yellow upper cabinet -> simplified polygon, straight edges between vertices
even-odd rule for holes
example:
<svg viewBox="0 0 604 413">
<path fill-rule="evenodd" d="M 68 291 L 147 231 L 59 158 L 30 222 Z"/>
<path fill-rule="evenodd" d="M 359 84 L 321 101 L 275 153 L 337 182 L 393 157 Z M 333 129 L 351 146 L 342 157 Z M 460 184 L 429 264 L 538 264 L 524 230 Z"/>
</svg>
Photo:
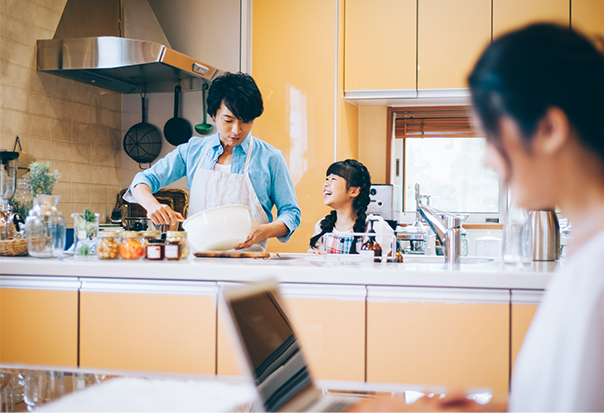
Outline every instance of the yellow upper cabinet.
<svg viewBox="0 0 604 413">
<path fill-rule="evenodd" d="M 568 26 L 569 24 L 569 18 L 570 4 L 569 0 L 493 0 L 493 39 L 511 30 L 536 22 L 553 22 Z"/>
<path fill-rule="evenodd" d="M 582 32 L 590 36 L 604 36 L 604 1 L 600 0 L 573 0 L 572 3 L 571 24 L 573 29 L 577 29 Z"/>
<path fill-rule="evenodd" d="M 345 38 L 344 47 L 345 71 L 344 76 L 345 90 L 414 90 L 416 86 L 416 0 L 346 0 L 345 7 Z"/>
<path fill-rule="evenodd" d="M 491 0 L 418 0 L 418 89 L 467 88 L 466 78 L 482 50 L 491 42 Z"/>
</svg>

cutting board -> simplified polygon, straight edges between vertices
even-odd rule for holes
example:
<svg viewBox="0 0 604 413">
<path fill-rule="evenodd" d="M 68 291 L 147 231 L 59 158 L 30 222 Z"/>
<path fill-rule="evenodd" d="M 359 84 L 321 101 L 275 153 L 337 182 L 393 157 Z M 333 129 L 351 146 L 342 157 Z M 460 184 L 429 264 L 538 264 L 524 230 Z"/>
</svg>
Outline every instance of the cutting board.
<svg viewBox="0 0 604 413">
<path fill-rule="evenodd" d="M 234 251 L 198 251 L 194 252 L 194 256 L 200 258 L 207 257 L 230 258 L 270 258 L 270 252 L 252 251 L 244 252 Z"/>
</svg>

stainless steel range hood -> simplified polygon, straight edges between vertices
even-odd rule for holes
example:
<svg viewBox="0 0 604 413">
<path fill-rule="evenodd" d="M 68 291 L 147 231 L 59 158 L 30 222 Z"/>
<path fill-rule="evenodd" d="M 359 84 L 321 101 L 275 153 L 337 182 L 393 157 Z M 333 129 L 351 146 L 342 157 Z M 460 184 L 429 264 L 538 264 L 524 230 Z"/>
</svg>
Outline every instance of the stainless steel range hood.
<svg viewBox="0 0 604 413">
<path fill-rule="evenodd" d="M 147 0 L 68 0 L 53 40 L 37 40 L 37 70 L 125 94 L 141 92 L 144 88 L 149 92 L 169 92 L 174 90 L 175 82 L 179 81 L 183 91 L 200 90 L 204 82 L 211 81 L 221 73 L 215 68 L 176 51 L 172 49 Z"/>
</svg>

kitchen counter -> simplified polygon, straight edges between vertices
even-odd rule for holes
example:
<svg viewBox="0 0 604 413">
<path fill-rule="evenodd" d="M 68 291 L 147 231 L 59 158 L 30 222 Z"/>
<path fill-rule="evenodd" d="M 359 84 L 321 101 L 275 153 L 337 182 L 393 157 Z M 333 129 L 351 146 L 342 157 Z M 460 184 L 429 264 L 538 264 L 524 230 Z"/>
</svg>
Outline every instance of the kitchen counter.
<svg viewBox="0 0 604 413">
<path fill-rule="evenodd" d="M 196 258 L 191 256 L 187 261 L 153 261 L 99 260 L 95 258 L 84 260 L 71 257 L 59 259 L 41 259 L 29 257 L 0 257 L 0 275 L 7 276 L 53 276 L 87 278 L 107 278 L 160 280 L 242 282 L 270 278 L 274 278 L 283 283 L 299 283 L 347 285 L 445 287 L 541 290 L 545 288 L 555 269 L 563 264 L 556 262 L 536 262 L 520 267 L 482 259 L 467 259 L 455 268 L 441 262 L 442 257 L 429 257 L 405 256 L 405 263 L 383 263 L 363 264 L 356 256 L 324 256 L 308 254 L 281 253 L 272 255 L 267 259 L 239 258 Z"/>
</svg>

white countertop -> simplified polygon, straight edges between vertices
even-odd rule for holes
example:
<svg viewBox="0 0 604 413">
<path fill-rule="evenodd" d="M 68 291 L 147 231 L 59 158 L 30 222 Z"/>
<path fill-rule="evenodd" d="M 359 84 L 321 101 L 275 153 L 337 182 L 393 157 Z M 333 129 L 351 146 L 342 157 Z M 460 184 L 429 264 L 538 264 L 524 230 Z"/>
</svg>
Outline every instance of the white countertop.
<svg viewBox="0 0 604 413">
<path fill-rule="evenodd" d="M 388 286 L 410 286 L 541 290 L 545 288 L 555 269 L 563 264 L 555 262 L 536 262 L 520 267 L 505 264 L 495 261 L 468 263 L 463 261 L 456 269 L 442 263 L 433 263 L 442 257 L 405 257 L 405 263 L 384 263 L 362 264 L 357 256 L 324 256 L 308 254 L 281 253 L 278 258 L 274 253 L 269 259 L 237 258 L 196 258 L 191 256 L 188 260 L 176 261 L 153 261 L 99 260 L 95 258 L 81 260 L 70 257 L 59 259 L 41 259 L 30 257 L 0 257 L 0 276 L 60 276 L 64 277 L 196 281 L 243 282 L 274 277 L 282 283 L 295 283 Z M 414 262 L 420 260 L 432 263 Z"/>
</svg>

